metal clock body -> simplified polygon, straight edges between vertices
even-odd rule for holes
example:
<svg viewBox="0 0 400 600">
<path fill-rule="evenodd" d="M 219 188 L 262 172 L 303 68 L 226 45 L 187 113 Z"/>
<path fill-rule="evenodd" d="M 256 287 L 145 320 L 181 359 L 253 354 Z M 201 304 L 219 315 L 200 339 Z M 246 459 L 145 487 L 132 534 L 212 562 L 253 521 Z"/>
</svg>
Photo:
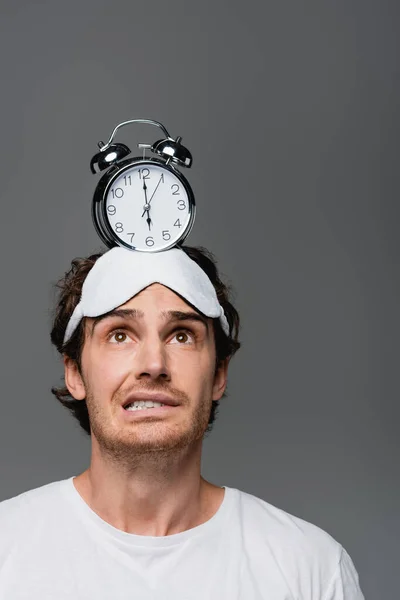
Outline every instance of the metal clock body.
<svg viewBox="0 0 400 600">
<path fill-rule="evenodd" d="M 121 245 L 129 249 L 150 252 L 165 250 L 183 242 L 192 228 L 195 215 L 195 202 L 193 192 L 185 177 L 175 168 L 156 159 L 145 159 L 135 158 L 124 161 L 113 167 L 102 177 L 96 189 L 93 200 L 93 218 L 97 232 L 106 245 Z"/>
<path fill-rule="evenodd" d="M 166 250 L 183 242 L 192 229 L 195 216 L 195 201 L 191 186 L 176 166 L 191 166 L 192 159 L 189 151 L 180 144 L 181 138 L 174 140 L 169 136 L 152 145 L 146 144 L 138 144 L 144 150 L 149 149 L 158 154 L 157 158 L 144 157 L 125 158 L 131 151 L 123 144 L 111 144 L 113 136 L 118 128 L 129 123 L 149 123 L 162 128 L 164 132 L 168 133 L 162 125 L 154 121 L 144 120 L 132 120 L 117 126 L 108 144 L 99 143 L 100 151 L 92 160 L 91 165 L 92 172 L 106 171 L 98 183 L 93 197 L 92 208 L 92 216 L 97 233 L 105 244 L 110 248 L 119 245 L 134 251 L 153 252 Z"/>
</svg>

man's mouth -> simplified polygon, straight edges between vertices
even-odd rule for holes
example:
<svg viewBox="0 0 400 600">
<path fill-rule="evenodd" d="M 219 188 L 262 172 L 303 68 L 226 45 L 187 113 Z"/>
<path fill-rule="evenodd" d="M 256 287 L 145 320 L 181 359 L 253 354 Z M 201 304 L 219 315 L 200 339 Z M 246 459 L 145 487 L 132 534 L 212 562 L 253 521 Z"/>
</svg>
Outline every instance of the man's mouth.
<svg viewBox="0 0 400 600">
<path fill-rule="evenodd" d="M 128 396 L 122 406 L 127 411 L 134 411 L 153 410 L 163 408 L 171 408 L 179 406 L 179 402 L 169 395 L 163 392 L 146 393 L 144 392 L 137 392 Z"/>
<path fill-rule="evenodd" d="M 155 408 L 159 408 L 165 406 L 165 404 L 158 402 L 148 400 L 150 401 L 136 401 L 129 403 L 128 404 L 124 406 L 124 409 L 128 411 L 147 410 Z"/>
</svg>

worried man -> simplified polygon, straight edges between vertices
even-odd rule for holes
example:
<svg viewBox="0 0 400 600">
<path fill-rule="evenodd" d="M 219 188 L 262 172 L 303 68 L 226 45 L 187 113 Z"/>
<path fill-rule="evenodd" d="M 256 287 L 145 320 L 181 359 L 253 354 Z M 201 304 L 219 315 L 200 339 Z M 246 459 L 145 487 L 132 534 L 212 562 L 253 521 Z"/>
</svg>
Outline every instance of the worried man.
<svg viewBox="0 0 400 600">
<path fill-rule="evenodd" d="M 355 567 L 346 550 L 325 531 L 239 489 L 216 485 L 201 476 L 202 445 L 205 434 L 211 430 L 218 406 L 226 388 L 229 362 L 238 347 L 239 316 L 228 296 L 228 290 L 220 279 L 212 256 L 200 249 L 185 247 L 147 255 L 117 247 L 103 254 L 77 260 L 59 284 L 60 291 L 51 337 L 64 360 L 65 387 L 52 389 L 59 401 L 69 408 L 91 438 L 91 465 L 81 474 L 28 491 L 0 503 L 0 600 L 363 600 Z"/>
</svg>

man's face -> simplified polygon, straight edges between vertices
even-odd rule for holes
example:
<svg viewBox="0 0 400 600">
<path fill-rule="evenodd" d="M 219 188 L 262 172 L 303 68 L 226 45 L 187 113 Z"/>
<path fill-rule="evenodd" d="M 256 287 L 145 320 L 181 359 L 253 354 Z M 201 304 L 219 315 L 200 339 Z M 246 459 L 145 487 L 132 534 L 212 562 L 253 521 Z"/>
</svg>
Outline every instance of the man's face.
<svg viewBox="0 0 400 600">
<path fill-rule="evenodd" d="M 85 324 L 85 341 L 82 354 L 80 375 L 73 361 L 65 359 L 65 379 L 71 393 L 77 400 L 86 398 L 92 433 L 100 447 L 115 458 L 128 458 L 132 453 L 161 452 L 185 447 L 202 438 L 208 424 L 212 400 L 221 399 L 226 386 L 227 362 L 216 372 L 215 342 L 212 320 L 204 318 L 171 290 L 159 284 L 153 284 L 105 317 L 87 318 Z M 136 393 L 152 394 L 165 393 L 178 402 L 178 406 L 166 410 L 152 409 L 126 413 L 122 405 Z"/>
</svg>

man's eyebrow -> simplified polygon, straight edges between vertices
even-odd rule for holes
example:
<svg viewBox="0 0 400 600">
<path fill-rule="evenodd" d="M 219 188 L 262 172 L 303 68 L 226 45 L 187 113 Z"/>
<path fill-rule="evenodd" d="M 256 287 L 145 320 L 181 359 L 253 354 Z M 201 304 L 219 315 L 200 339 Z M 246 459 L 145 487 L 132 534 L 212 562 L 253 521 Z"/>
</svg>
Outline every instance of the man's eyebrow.
<svg viewBox="0 0 400 600">
<path fill-rule="evenodd" d="M 136 309 L 115 309 L 102 315 L 95 317 L 90 332 L 91 336 L 93 335 L 96 325 L 103 320 L 109 318 L 117 317 L 125 319 L 142 319 L 144 316 L 144 312 Z"/>
<path fill-rule="evenodd" d="M 166 320 L 179 321 L 195 321 L 200 322 L 204 324 L 208 331 L 208 321 L 206 317 L 196 312 L 192 311 L 176 311 L 170 310 L 172 311 L 164 311 L 161 313 L 163 318 Z"/>
</svg>

